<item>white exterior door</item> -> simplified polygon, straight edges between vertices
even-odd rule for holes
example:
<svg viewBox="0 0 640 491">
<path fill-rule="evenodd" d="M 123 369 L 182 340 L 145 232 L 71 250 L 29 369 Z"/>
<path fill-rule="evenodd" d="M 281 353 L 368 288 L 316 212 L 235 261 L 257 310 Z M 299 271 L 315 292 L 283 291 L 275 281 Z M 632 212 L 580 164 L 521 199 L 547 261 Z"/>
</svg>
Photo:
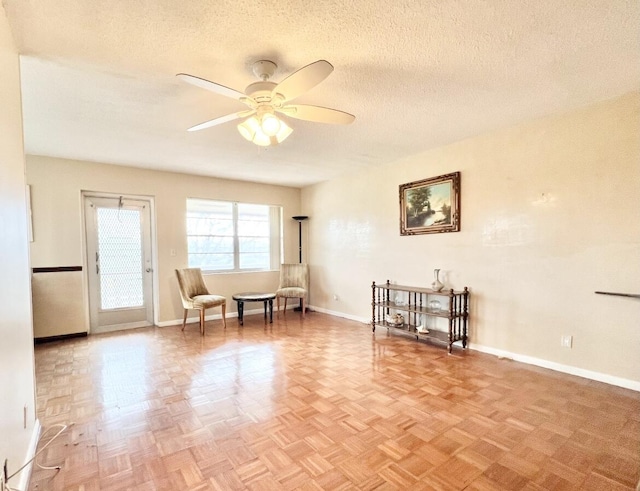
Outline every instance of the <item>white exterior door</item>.
<svg viewBox="0 0 640 491">
<path fill-rule="evenodd" d="M 84 200 L 85 210 L 90 319 L 91 333 L 97 333 L 153 325 L 153 281 L 151 227 L 151 204 L 150 200 L 85 195 Z"/>
</svg>

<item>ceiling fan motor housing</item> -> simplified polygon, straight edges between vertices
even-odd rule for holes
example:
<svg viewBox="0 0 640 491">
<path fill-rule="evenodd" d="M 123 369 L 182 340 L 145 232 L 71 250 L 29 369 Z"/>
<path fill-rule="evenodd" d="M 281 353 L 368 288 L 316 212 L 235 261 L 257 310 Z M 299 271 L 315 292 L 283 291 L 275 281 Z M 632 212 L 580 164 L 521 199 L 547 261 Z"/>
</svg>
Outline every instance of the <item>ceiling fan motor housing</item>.
<svg viewBox="0 0 640 491">
<path fill-rule="evenodd" d="M 273 90 L 277 84 L 272 82 L 264 81 L 258 81 L 260 82 L 255 82 L 246 87 L 245 92 L 246 95 L 254 99 L 257 103 L 264 102 L 269 102 L 271 99 L 271 95 Z"/>
</svg>

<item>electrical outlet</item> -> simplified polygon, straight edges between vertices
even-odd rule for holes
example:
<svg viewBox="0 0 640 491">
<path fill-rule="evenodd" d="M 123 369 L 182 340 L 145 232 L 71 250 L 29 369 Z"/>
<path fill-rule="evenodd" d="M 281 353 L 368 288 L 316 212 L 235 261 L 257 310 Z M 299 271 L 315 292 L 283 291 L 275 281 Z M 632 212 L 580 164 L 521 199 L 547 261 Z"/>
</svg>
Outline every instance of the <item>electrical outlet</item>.
<svg viewBox="0 0 640 491">
<path fill-rule="evenodd" d="M 565 336 L 561 336 L 561 346 L 565 348 L 572 348 L 572 336 L 570 335 L 563 335 Z"/>
</svg>

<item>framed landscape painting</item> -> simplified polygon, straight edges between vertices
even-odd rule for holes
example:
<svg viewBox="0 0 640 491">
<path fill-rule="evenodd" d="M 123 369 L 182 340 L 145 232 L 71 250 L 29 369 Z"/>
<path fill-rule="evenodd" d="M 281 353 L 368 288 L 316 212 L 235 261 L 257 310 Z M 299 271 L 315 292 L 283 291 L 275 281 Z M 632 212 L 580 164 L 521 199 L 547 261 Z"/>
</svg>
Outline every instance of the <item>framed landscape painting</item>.
<svg viewBox="0 0 640 491">
<path fill-rule="evenodd" d="M 399 189 L 400 205 L 400 235 L 412 235 L 449 232 L 456 232 L 460 230 L 460 172 L 448 174 L 400 185 Z"/>
</svg>

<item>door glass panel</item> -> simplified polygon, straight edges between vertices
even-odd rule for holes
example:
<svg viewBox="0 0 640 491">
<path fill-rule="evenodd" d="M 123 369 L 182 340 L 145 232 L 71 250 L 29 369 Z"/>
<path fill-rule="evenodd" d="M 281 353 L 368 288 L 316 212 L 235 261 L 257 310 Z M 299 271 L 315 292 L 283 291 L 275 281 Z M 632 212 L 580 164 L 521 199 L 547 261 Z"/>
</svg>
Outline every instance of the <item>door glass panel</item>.
<svg viewBox="0 0 640 491">
<path fill-rule="evenodd" d="M 98 247 L 100 271 L 100 298 L 102 310 L 135 307 L 144 305 L 143 282 L 141 214 L 139 210 L 132 210 L 113 208 L 97 208 Z"/>
</svg>

